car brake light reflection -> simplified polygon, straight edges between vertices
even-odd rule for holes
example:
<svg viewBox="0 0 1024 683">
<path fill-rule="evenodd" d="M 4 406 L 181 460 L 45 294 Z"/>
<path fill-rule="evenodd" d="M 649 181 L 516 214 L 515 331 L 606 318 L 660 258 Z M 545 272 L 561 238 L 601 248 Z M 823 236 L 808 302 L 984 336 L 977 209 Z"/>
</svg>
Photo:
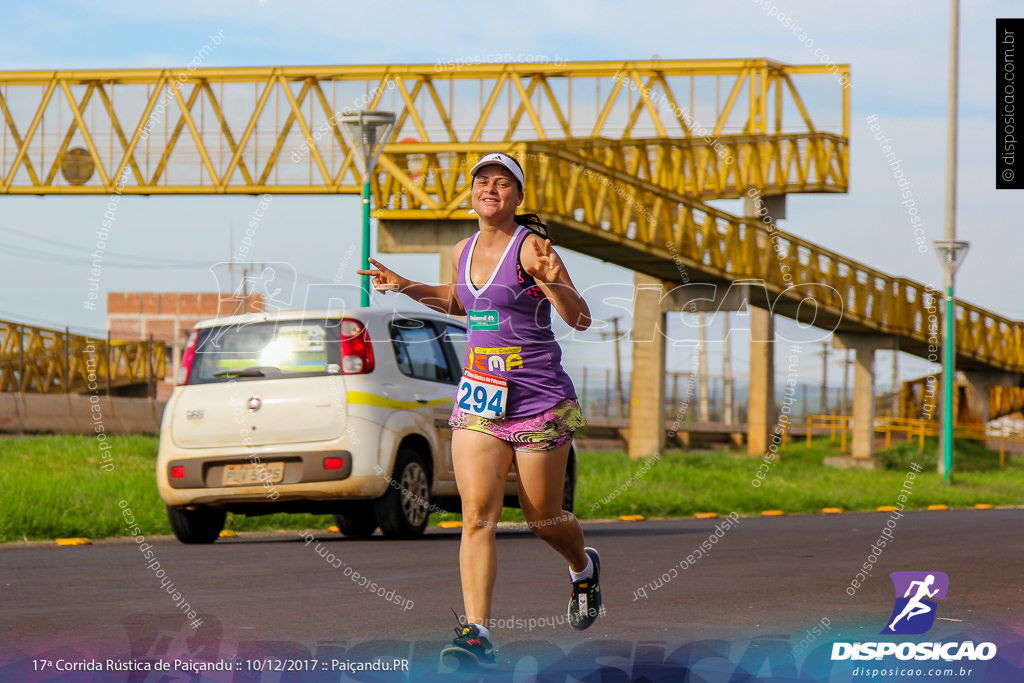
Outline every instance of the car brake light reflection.
<svg viewBox="0 0 1024 683">
<path fill-rule="evenodd" d="M 190 334 L 183 352 L 181 361 L 178 372 L 177 385 L 187 385 L 192 367 L 195 357 L 195 352 L 199 334 L 199 330 L 193 330 Z"/>
<path fill-rule="evenodd" d="M 344 374 L 366 374 L 372 372 L 374 368 L 374 359 L 373 348 L 366 329 L 360 321 L 346 318 L 342 320 L 341 329 L 341 338 L 342 370 Z"/>
<path fill-rule="evenodd" d="M 176 479 L 183 479 L 185 476 L 185 466 L 173 466 L 170 471 L 171 478 Z"/>
<path fill-rule="evenodd" d="M 338 470 L 343 468 L 344 464 L 343 458 L 337 457 L 328 457 L 324 459 L 324 470 Z"/>
</svg>

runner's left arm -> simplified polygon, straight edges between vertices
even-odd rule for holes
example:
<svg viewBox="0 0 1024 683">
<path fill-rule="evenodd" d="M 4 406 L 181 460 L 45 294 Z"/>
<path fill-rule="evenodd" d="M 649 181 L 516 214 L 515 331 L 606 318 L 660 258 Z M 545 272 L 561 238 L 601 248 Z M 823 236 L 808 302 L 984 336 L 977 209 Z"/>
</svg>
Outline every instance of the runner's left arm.
<svg viewBox="0 0 1024 683">
<path fill-rule="evenodd" d="M 536 280 L 539 286 L 560 316 L 567 324 L 579 331 L 585 330 L 591 325 L 591 320 L 589 307 L 572 282 L 560 258 L 552 248 L 550 240 L 545 240 L 542 244 L 539 238 L 531 235 L 527 240 L 532 246 L 523 249 L 523 269 Z"/>
</svg>

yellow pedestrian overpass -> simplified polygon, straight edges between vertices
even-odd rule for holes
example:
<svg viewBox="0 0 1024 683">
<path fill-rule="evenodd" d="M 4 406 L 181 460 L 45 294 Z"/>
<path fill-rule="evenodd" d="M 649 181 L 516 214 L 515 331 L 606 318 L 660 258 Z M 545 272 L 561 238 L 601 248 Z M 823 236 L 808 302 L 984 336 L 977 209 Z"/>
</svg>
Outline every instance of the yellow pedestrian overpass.
<svg viewBox="0 0 1024 683">
<path fill-rule="evenodd" d="M 892 347 L 927 358 L 940 328 L 942 295 L 925 284 L 890 275 L 777 229 L 774 220 L 789 193 L 846 191 L 849 179 L 849 67 L 796 66 L 757 59 L 587 62 L 565 64 L 400 65 L 31 72 L 0 72 L 0 194 L 359 194 L 363 181 L 339 126 L 339 114 L 360 109 L 393 110 L 398 119 L 370 182 L 382 251 L 441 253 L 441 278 L 448 277 L 451 244 L 476 228 L 469 211 L 468 168 L 486 151 L 505 151 L 521 159 L 528 179 L 523 210 L 540 213 L 560 245 L 635 271 L 632 415 L 659 415 L 664 396 L 664 317 L 702 299 L 681 284 L 717 285 L 719 293 L 740 282 L 758 338 L 771 340 L 774 314 L 836 332 L 837 345 L 858 349 L 853 421 L 864 426 L 852 443 L 855 457 L 870 454 L 873 350 Z M 1019 404 L 1024 352 L 1021 324 L 965 302 L 957 302 L 957 361 L 982 412 Z M 751 452 L 764 452 L 775 424 L 771 343 L 752 343 L 748 445 Z M 663 426 L 635 417 L 630 428 L 630 452 L 641 456 L 661 449 Z M 745 198 L 744 216 L 711 207 L 710 200 Z M 710 308 L 733 305 L 715 294 Z"/>
</svg>

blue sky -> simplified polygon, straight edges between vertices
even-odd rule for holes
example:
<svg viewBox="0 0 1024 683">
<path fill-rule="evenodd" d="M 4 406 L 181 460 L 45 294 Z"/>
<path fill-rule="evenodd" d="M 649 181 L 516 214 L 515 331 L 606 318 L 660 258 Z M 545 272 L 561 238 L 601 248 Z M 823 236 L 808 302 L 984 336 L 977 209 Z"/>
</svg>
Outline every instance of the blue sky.
<svg viewBox="0 0 1024 683">
<path fill-rule="evenodd" d="M 773 15 L 781 12 L 792 18 L 833 61 L 852 65 L 851 184 L 847 195 L 792 196 L 781 228 L 889 273 L 940 285 L 942 272 L 933 252 L 919 253 L 898 189 L 865 119 L 874 113 L 912 181 L 929 242 L 943 237 L 948 3 L 937 0 L 826 2 L 810 0 L 635 1 L 478 3 L 474 2 L 401 3 L 385 0 L 369 3 L 253 1 L 138 3 L 95 0 L 88 2 L 1 3 L 0 70 L 182 67 L 218 31 L 225 37 L 204 66 L 435 63 L 497 53 L 528 54 L 567 61 L 765 57 L 792 64 L 816 64 L 817 56 Z M 994 190 L 995 18 L 1021 14 L 1019 2 L 976 1 L 961 3 L 961 50 L 958 237 L 973 244 L 957 280 L 958 296 L 1016 319 L 1024 318 L 1020 292 L 1019 192 Z M 0 197 L 1 317 L 92 330 L 104 328 L 104 310 L 85 311 L 81 304 L 104 197 Z M 232 225 L 236 242 L 258 200 L 245 197 L 125 197 L 108 248 L 115 266 L 104 271 L 103 291 L 211 291 L 216 283 L 202 265 L 230 259 Z M 358 199 L 343 197 L 277 197 L 263 220 L 255 261 L 288 261 L 307 282 L 330 281 L 359 233 Z M 630 274 L 570 253 L 567 262 L 580 287 L 611 281 L 631 282 Z M 385 262 L 412 277 L 432 279 L 437 262 L 420 256 L 389 255 Z M 610 360 L 610 343 L 580 347 L 579 359 L 603 364 Z M 821 361 L 805 350 L 800 381 L 817 382 Z M 669 362 L 688 369 L 689 348 L 671 349 Z M 926 364 L 905 358 L 904 375 L 921 375 Z M 739 374 L 743 374 L 744 343 L 734 342 Z M 719 367 L 712 347 L 711 372 Z M 53 242 L 22 237 L 25 232 Z M 612 314 L 595 305 L 595 315 Z"/>
</svg>

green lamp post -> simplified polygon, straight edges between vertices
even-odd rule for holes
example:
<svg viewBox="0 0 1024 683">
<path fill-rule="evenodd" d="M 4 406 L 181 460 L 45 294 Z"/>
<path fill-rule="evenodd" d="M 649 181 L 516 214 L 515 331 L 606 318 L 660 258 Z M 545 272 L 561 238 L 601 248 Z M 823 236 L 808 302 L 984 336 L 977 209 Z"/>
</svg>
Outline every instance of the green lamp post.
<svg viewBox="0 0 1024 683">
<path fill-rule="evenodd" d="M 953 434 L 955 418 L 954 412 L 955 362 L 955 310 L 954 283 L 955 275 L 965 256 L 969 247 L 969 242 L 950 240 L 933 243 L 944 270 L 945 300 L 943 342 L 943 397 L 942 428 L 940 440 L 942 453 L 939 462 L 939 473 L 943 474 L 945 481 L 949 483 L 953 457 Z"/>
<path fill-rule="evenodd" d="M 955 351 L 956 346 L 955 327 L 955 308 L 954 285 L 955 275 L 967 253 L 969 243 L 956 240 L 956 209 L 958 92 L 959 0 L 951 0 L 949 48 L 946 189 L 946 207 L 945 240 L 935 241 L 933 245 L 944 271 L 945 309 L 943 339 L 943 407 L 940 437 L 940 453 L 938 470 L 949 484 L 953 462 L 954 425 Z"/>
<path fill-rule="evenodd" d="M 373 111 L 360 111 L 352 114 L 344 114 L 339 118 L 341 131 L 347 143 L 353 151 L 355 163 L 363 181 L 362 201 L 363 209 L 362 254 L 362 268 L 366 269 L 371 267 L 369 263 L 370 249 L 370 216 L 371 210 L 370 181 L 377 161 L 397 117 L 393 112 Z M 370 285 L 368 276 L 361 276 L 361 307 L 369 306 L 370 298 Z"/>
</svg>

